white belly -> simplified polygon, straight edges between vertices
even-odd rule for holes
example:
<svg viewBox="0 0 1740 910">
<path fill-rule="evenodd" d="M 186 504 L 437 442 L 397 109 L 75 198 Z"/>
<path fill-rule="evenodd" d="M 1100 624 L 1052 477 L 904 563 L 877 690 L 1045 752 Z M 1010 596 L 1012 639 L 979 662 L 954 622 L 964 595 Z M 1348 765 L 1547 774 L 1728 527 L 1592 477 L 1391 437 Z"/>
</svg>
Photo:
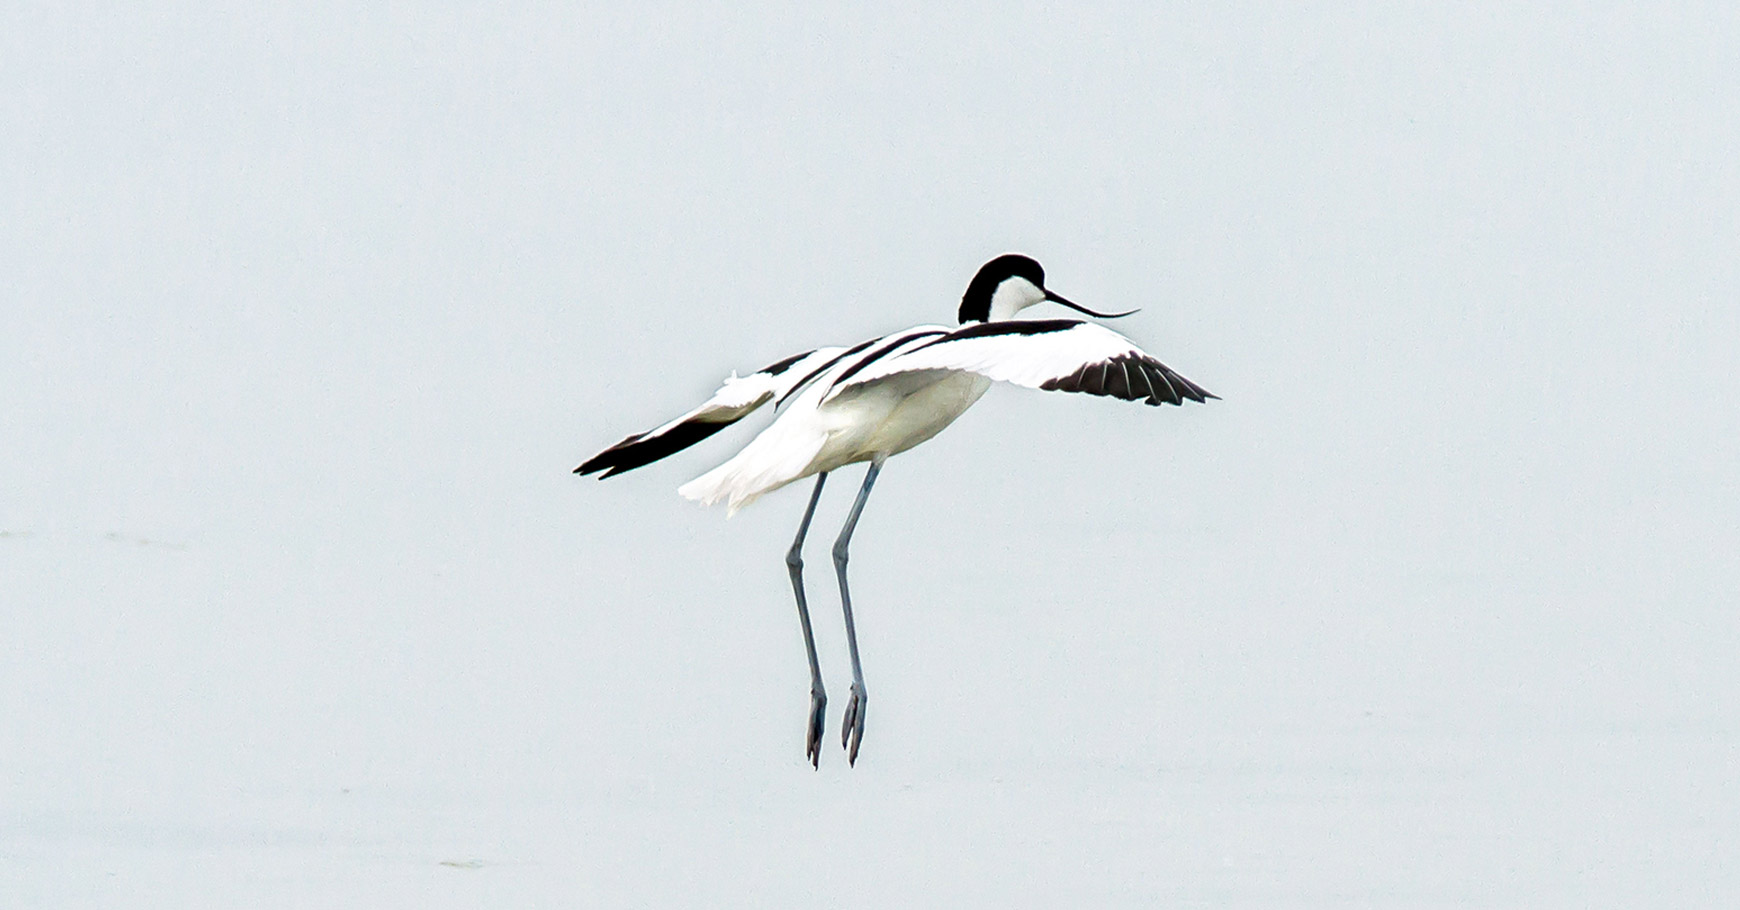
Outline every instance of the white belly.
<svg viewBox="0 0 1740 910">
<path fill-rule="evenodd" d="M 828 471 L 847 464 L 901 453 L 938 435 L 983 395 L 992 382 L 976 374 L 947 371 L 929 371 L 895 375 L 841 396 L 823 407 L 823 415 L 830 425 L 829 440 L 812 463 L 808 472 Z"/>
<path fill-rule="evenodd" d="M 892 456 L 933 438 L 982 396 L 992 381 L 976 374 L 940 370 L 898 374 L 857 387 L 819 407 L 800 399 L 732 459 L 680 488 L 681 495 L 709 504 L 728 498 L 733 512 L 765 493 L 802 478 L 857 462 Z M 822 396 L 825 384 L 813 393 Z"/>
</svg>

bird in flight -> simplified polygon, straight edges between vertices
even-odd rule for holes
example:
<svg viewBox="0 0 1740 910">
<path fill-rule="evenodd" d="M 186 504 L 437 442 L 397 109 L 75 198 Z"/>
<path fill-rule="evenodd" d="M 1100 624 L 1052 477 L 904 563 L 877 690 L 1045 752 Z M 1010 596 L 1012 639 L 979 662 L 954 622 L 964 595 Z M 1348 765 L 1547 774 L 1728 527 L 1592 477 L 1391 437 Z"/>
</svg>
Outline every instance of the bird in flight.
<svg viewBox="0 0 1740 910">
<path fill-rule="evenodd" d="M 574 472 L 606 478 L 654 462 L 701 441 L 772 401 L 778 414 L 772 423 L 730 460 L 679 488 L 682 496 L 709 505 L 725 501 L 733 514 L 765 493 L 814 475 L 817 479 L 785 560 L 793 587 L 811 674 L 811 704 L 806 733 L 806 758 L 818 768 L 826 700 L 802 578 L 802 547 L 828 474 L 851 463 L 870 463 L 832 553 L 839 587 L 853 678 L 842 729 L 842 743 L 853 766 L 863 737 L 867 700 L 847 579 L 848 543 L 885 460 L 933 438 L 980 398 L 994 380 L 1044 390 L 1076 392 L 1160 405 L 1217 398 L 1104 326 L 1076 319 L 1021 319 L 1022 311 L 1048 301 L 1100 319 L 1131 315 L 1096 313 L 1047 290 L 1042 266 L 1027 256 L 1009 253 L 986 262 L 972 279 L 960 303 L 958 328 L 927 324 L 846 347 L 825 347 L 788 357 L 744 377 L 733 374 L 711 398 L 687 413 L 646 432 L 631 435 L 581 464 Z"/>
</svg>

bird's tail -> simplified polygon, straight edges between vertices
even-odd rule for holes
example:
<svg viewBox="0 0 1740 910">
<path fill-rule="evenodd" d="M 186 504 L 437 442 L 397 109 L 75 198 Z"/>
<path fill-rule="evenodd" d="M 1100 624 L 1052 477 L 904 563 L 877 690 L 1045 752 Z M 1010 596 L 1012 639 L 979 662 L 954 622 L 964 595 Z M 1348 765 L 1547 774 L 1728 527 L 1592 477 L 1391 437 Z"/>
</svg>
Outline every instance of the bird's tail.
<svg viewBox="0 0 1740 910">
<path fill-rule="evenodd" d="M 680 496 L 710 506 L 725 501 L 731 516 L 765 494 L 806 476 L 811 462 L 821 450 L 824 440 L 816 438 L 812 444 L 794 448 L 789 442 L 770 437 L 777 423 L 731 459 L 679 488 Z"/>
</svg>

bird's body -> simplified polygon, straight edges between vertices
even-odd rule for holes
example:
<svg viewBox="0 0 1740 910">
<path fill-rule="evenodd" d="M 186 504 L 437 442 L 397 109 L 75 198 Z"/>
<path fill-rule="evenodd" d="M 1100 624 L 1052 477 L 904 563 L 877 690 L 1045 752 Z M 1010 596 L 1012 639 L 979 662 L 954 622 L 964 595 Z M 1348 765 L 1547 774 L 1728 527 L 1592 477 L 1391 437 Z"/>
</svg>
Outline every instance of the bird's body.
<svg viewBox="0 0 1740 910">
<path fill-rule="evenodd" d="M 629 437 L 582 464 L 575 472 L 610 476 L 647 464 L 692 445 L 772 401 L 778 417 L 734 457 L 678 489 L 683 496 L 709 505 L 725 501 L 733 513 L 766 493 L 811 475 L 819 478 L 788 558 L 812 670 L 812 708 L 807 755 L 817 762 L 821 714 L 825 703 L 801 579 L 801 546 L 827 473 L 856 462 L 871 462 L 867 478 L 834 551 L 855 678 L 844 737 L 854 761 L 863 727 L 864 692 L 845 574 L 846 546 L 875 478 L 885 460 L 933 438 L 975 403 L 996 380 L 1033 388 L 1080 392 L 1158 404 L 1215 398 L 1107 328 L 1080 320 L 1020 320 L 1015 316 L 1027 307 L 1047 300 L 1101 317 L 1044 289 L 1043 270 L 1027 256 L 1005 255 L 982 266 L 961 302 L 961 327 L 920 326 L 844 348 L 823 348 L 789 357 L 745 377 L 731 376 L 707 402 L 658 428 Z"/>
<path fill-rule="evenodd" d="M 896 373 L 876 382 L 841 385 L 846 373 L 865 366 L 881 351 L 887 357 L 949 332 L 946 327 L 922 326 L 878 339 L 851 357 L 839 352 L 824 357 L 813 378 L 797 389 L 774 422 L 734 457 L 679 489 L 680 495 L 709 505 L 725 500 L 733 513 L 763 494 L 800 479 L 855 463 L 899 454 L 937 435 L 983 395 L 992 381 L 971 372 L 935 370 Z"/>
</svg>

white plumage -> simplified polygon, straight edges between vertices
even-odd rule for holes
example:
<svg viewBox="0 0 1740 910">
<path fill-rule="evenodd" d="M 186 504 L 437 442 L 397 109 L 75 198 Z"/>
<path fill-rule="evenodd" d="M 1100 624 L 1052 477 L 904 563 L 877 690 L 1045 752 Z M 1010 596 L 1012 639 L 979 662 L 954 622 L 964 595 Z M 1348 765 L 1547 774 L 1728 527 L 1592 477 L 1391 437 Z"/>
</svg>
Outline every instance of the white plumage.
<svg viewBox="0 0 1740 910">
<path fill-rule="evenodd" d="M 1075 320 L 1020 320 L 1015 317 L 1029 306 L 1048 301 L 1104 318 L 1045 289 L 1043 269 L 1027 256 L 1005 255 L 983 265 L 969 286 L 960 306 L 961 327 L 920 326 L 847 348 L 822 348 L 783 360 L 745 377 L 731 376 L 711 398 L 691 411 L 649 431 L 629 437 L 582 464 L 575 472 L 608 477 L 649 463 L 692 445 L 772 401 L 779 413 L 774 421 L 731 459 L 679 488 L 680 495 L 709 505 L 725 501 L 732 514 L 767 492 L 812 475 L 819 478 L 788 559 L 812 670 L 812 709 L 806 755 L 816 763 L 824 697 L 801 581 L 801 546 L 827 473 L 866 460 L 872 465 L 835 550 L 855 679 L 842 738 L 855 762 L 866 704 L 845 576 L 846 545 L 883 461 L 934 437 L 979 399 L 994 380 L 1031 388 L 1080 392 L 1159 404 L 1216 398 L 1159 362 L 1121 335 L 1096 324 Z"/>
<path fill-rule="evenodd" d="M 948 333 L 945 327 L 921 327 L 881 339 L 857 357 L 841 357 L 805 383 L 772 424 L 730 460 L 678 489 L 679 495 L 710 505 L 726 500 L 732 514 L 765 493 L 800 479 L 860 461 L 897 454 L 933 437 L 975 402 L 989 386 L 988 379 L 956 371 L 939 370 L 918 374 L 889 375 L 876 382 L 840 384 L 840 377 L 878 349 L 911 345 Z"/>
</svg>

